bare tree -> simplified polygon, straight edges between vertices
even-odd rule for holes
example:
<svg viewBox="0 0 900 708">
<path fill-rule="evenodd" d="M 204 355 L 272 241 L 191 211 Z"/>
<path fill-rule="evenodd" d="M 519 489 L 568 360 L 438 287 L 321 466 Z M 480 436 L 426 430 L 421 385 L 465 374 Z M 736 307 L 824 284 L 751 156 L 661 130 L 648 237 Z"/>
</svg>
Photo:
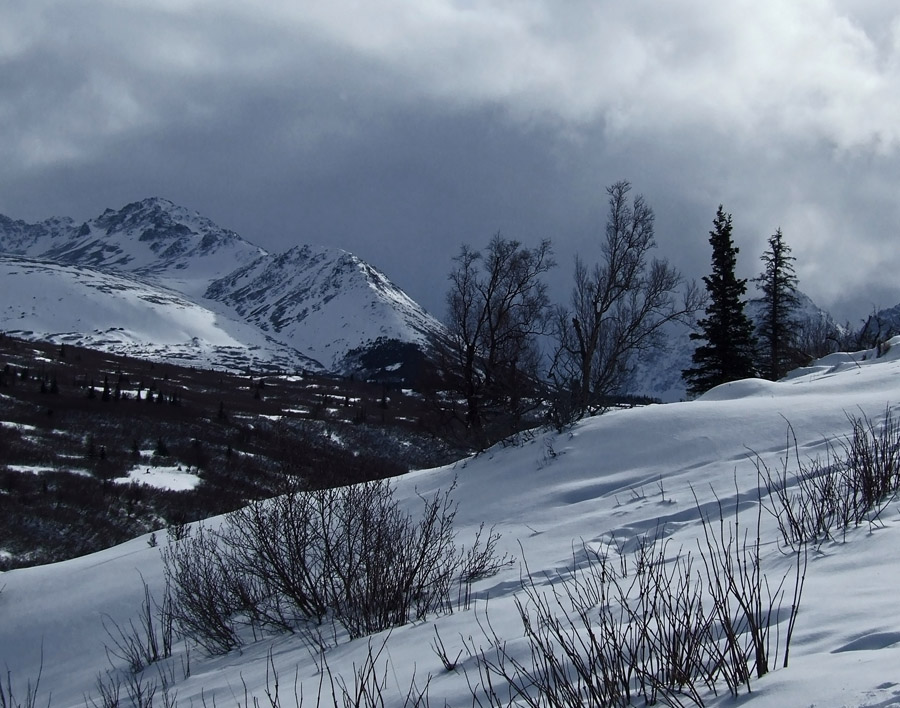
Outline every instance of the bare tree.
<svg viewBox="0 0 900 708">
<path fill-rule="evenodd" d="M 845 343 L 845 349 L 849 351 L 857 351 L 863 349 L 869 349 L 878 347 L 897 333 L 897 326 L 885 312 L 877 309 L 873 304 L 872 313 L 866 319 L 858 330 L 850 332 Z M 846 329 L 850 330 L 849 323 Z"/>
<path fill-rule="evenodd" d="M 516 418 L 523 412 L 522 392 L 537 369 L 538 353 L 536 338 L 546 330 L 549 301 L 541 276 L 555 265 L 549 239 L 532 249 L 524 248 L 518 241 L 505 239 L 498 233 L 493 237 L 483 253 L 463 244 L 449 278 L 451 286 L 447 296 L 450 338 L 446 369 L 452 384 L 465 400 L 465 420 L 467 428 L 480 435 L 483 431 L 485 413 L 498 411 Z"/>
<path fill-rule="evenodd" d="M 802 353 L 802 358 L 808 361 L 820 358 L 840 350 L 845 341 L 849 328 L 839 326 L 824 315 L 812 315 L 800 320 L 796 333 L 796 344 L 798 351 Z"/>
<path fill-rule="evenodd" d="M 666 323 L 691 317 L 702 304 L 702 293 L 692 284 L 687 284 L 680 301 L 675 292 L 685 284 L 682 277 L 666 260 L 650 259 L 650 251 L 655 247 L 653 210 L 640 194 L 629 202 L 630 182 L 620 181 L 608 187 L 609 214 L 599 262 L 591 268 L 577 256 L 570 308 L 557 308 L 554 321 L 554 333 L 557 344 L 550 373 L 555 385 L 567 418 L 573 419 L 584 415 L 599 405 L 605 397 L 618 392 L 626 381 L 638 353 L 659 344 L 662 331 Z"/>
</svg>

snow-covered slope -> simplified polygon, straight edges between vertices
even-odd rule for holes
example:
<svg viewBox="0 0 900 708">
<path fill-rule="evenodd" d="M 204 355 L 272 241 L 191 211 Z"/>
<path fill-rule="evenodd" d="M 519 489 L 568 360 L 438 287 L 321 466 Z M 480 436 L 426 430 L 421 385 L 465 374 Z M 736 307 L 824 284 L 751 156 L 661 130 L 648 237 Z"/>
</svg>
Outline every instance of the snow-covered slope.
<svg viewBox="0 0 900 708">
<path fill-rule="evenodd" d="M 428 678 L 431 705 L 472 706 L 469 686 L 480 683 L 471 646 L 487 647 L 487 620 L 511 653 L 530 664 L 515 601 L 526 562 L 541 591 L 557 583 L 583 541 L 599 551 L 631 553 L 646 533 L 668 538 L 668 550 L 696 553 L 703 534 L 698 507 L 715 513 L 719 501 L 728 520 L 737 510 L 756 536 L 757 459 L 774 468 L 781 467 L 790 421 L 800 459 L 828 454 L 829 444 L 848 433 L 847 413 L 867 415 L 876 425 L 900 400 L 900 337 L 880 359 L 872 352 L 832 356 L 785 382 L 740 381 L 717 388 L 696 401 L 612 412 L 586 421 L 563 433 L 543 432 L 516 447 L 497 448 L 449 467 L 415 472 L 397 480 L 397 495 L 412 511 L 422 508 L 418 495 L 456 484 L 458 538 L 466 542 L 483 522 L 502 533 L 501 550 L 517 555 L 519 562 L 476 584 L 477 606 L 386 632 L 371 640 L 328 642 L 324 655 L 332 671 L 352 684 L 352 675 L 372 648 L 387 642 L 376 671 L 388 677 L 384 705 L 401 705 L 413 674 L 422 689 Z M 842 542 L 828 542 L 811 555 L 787 669 L 778 665 L 738 702 L 758 708 L 793 706 L 891 707 L 900 704 L 900 619 L 895 602 L 899 580 L 900 514 L 895 500 L 874 524 L 851 530 Z M 0 576 L 0 659 L 21 694 L 44 662 L 37 704 L 63 708 L 79 705 L 96 692 L 96 678 L 110 667 L 103 645 L 111 643 L 103 628 L 104 616 L 124 625 L 137 614 L 142 601 L 141 576 L 158 592 L 163 582 L 160 552 L 141 537 L 116 548 L 56 565 L 12 571 Z M 248 644 L 243 651 L 209 659 L 194 647 L 187 677 L 185 646 L 176 644 L 170 696 L 176 694 L 178 705 L 252 704 L 254 696 L 267 705 L 266 686 L 273 690 L 273 667 L 280 677 L 283 704 L 293 705 L 293 681 L 312 705 L 319 689 L 318 654 L 301 635 L 281 635 Z M 795 559 L 778 548 L 775 520 L 765 513 L 760 516 L 762 568 L 775 581 L 794 568 Z M 434 650 L 437 629 L 451 659 L 459 653 L 456 670 L 447 671 Z M 703 692 L 705 705 L 720 707 L 736 705 L 722 686 L 718 696 Z M 144 681 L 160 680 L 152 668 L 144 673 Z M 779 636 L 784 639 L 786 617 L 779 615 Z"/>
<path fill-rule="evenodd" d="M 441 325 L 381 273 L 348 252 L 324 247 L 299 246 L 279 255 L 267 255 L 213 283 L 206 293 L 206 297 L 226 304 L 241 317 L 279 340 L 299 347 L 333 371 L 344 371 L 346 367 L 344 360 L 348 353 L 379 341 L 396 340 L 415 343 L 427 349 L 442 330 Z"/>
<path fill-rule="evenodd" d="M 375 268 L 340 250 L 299 246 L 279 255 L 270 254 L 197 214 L 158 197 L 136 202 L 76 226 L 72 219 L 52 219 L 35 225 L 0 217 L 0 252 L 20 257 L 2 285 L 6 311 L 0 327 L 27 332 L 38 338 L 79 331 L 85 319 L 69 307 L 59 306 L 52 312 L 34 305 L 31 285 L 19 287 L 13 277 L 49 271 L 47 264 L 66 266 L 65 287 L 76 294 L 66 302 L 99 301 L 113 289 L 121 295 L 133 281 L 135 290 L 129 297 L 128 321 L 116 309 L 99 304 L 89 317 L 92 328 L 83 341 L 118 352 L 122 344 L 118 339 L 92 336 L 93 330 L 109 331 L 125 327 L 132 354 L 183 361 L 193 339 L 227 344 L 249 352 L 239 366 L 251 366 L 260 346 L 267 350 L 258 357 L 269 362 L 294 362 L 291 368 L 315 366 L 316 360 L 331 372 L 373 375 L 393 371 L 424 356 L 436 338 L 443 336 L 443 327 Z M 168 335 L 157 338 L 167 311 L 158 303 L 171 300 L 176 292 L 180 305 L 169 309 L 174 318 Z M 153 299 L 146 293 L 159 287 L 156 305 L 143 313 Z M 102 273 L 118 278 L 115 288 L 98 276 Z M 29 312 L 28 324 L 9 321 Z M 74 273 L 77 268 L 90 269 L 82 278 Z M 158 322 L 145 333 L 142 322 Z M 362 361 L 376 349 L 379 355 Z M 52 287 L 44 299 L 55 296 Z M 28 270 L 23 259 L 32 259 Z"/>
<path fill-rule="evenodd" d="M 282 343 L 273 341 L 253 326 L 217 312 L 175 291 L 127 275 L 0 254 L 0 277 L 5 295 L 0 305 L 0 329 L 14 335 L 90 347 L 118 354 L 204 367 L 294 370 L 299 369 L 320 370 L 319 364 Z"/>
</svg>

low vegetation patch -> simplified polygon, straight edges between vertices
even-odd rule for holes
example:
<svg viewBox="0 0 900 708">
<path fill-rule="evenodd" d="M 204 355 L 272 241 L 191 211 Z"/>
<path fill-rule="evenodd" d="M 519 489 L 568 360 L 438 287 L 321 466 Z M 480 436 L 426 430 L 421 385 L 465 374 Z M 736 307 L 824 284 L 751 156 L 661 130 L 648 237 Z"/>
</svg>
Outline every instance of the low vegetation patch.
<svg viewBox="0 0 900 708">
<path fill-rule="evenodd" d="M 796 552 L 807 544 L 818 545 L 829 540 L 843 540 L 850 529 L 863 525 L 876 526 L 884 511 L 900 492 L 900 424 L 887 407 L 883 421 L 878 425 L 867 417 L 848 415 L 852 433 L 831 446 L 825 459 L 817 458 L 806 461 L 800 459 L 795 439 L 789 444 L 780 469 L 772 469 L 761 460 L 757 460 L 757 471 L 767 492 L 762 506 L 776 519 L 783 546 Z M 796 472 L 789 471 L 792 456 L 796 463 Z"/>
<path fill-rule="evenodd" d="M 516 604 L 525 638 L 514 643 L 497 636 L 489 621 L 481 624 L 487 648 L 481 648 L 470 638 L 467 649 L 476 659 L 476 677 L 468 677 L 474 705 L 500 708 L 517 705 L 539 708 L 635 705 L 704 705 L 704 698 L 724 690 L 734 696 L 771 670 L 780 658 L 786 666 L 805 575 L 806 555 L 798 555 L 797 568 L 770 583 L 761 566 L 759 537 L 742 533 L 738 512 L 728 521 L 720 504 L 717 517 L 708 518 L 700 511 L 703 533 L 696 552 L 670 552 L 668 541 L 646 536 L 630 558 L 609 546 L 601 551 L 584 546 L 569 575 L 548 579 L 551 589 L 543 590 L 541 580 L 528 572 Z M 781 612 L 788 591 L 789 610 Z"/>
<path fill-rule="evenodd" d="M 164 554 L 166 576 L 172 591 L 172 610 L 178 629 L 212 654 L 227 652 L 241 645 L 245 627 L 255 635 L 268 631 L 305 632 L 321 647 L 319 629 L 326 621 L 353 639 L 453 609 L 453 597 L 469 598 L 468 587 L 477 579 L 497 571 L 508 560 L 495 555 L 497 535 L 491 532 L 485 542 L 480 532 L 468 550 L 457 545 L 453 525 L 456 509 L 449 490 L 421 500 L 423 509 L 416 518 L 398 507 L 390 482 L 382 480 L 334 489 L 294 490 L 268 501 L 255 502 L 228 515 L 220 529 L 199 526 L 196 532 L 168 546 Z"/>
</svg>

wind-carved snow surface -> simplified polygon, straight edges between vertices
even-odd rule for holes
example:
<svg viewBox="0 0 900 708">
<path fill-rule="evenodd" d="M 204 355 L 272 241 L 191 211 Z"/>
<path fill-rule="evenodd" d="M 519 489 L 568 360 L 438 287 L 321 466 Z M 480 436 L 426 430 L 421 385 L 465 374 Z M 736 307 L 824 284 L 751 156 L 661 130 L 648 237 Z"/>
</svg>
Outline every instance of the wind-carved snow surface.
<svg viewBox="0 0 900 708">
<path fill-rule="evenodd" d="M 900 397 L 900 340 L 896 338 L 880 358 L 875 351 L 829 357 L 781 382 L 739 381 L 714 389 L 696 401 L 616 411 L 584 421 L 566 432 L 541 431 L 517 446 L 494 449 L 447 467 L 415 472 L 396 480 L 398 499 L 414 513 L 421 509 L 420 496 L 456 485 L 458 541 L 469 543 L 481 522 L 501 533 L 500 551 L 512 552 L 519 561 L 475 585 L 476 606 L 383 633 L 371 639 L 375 648 L 386 642 L 378 673 L 388 661 L 386 705 L 401 705 L 413 674 L 421 688 L 430 675 L 429 695 L 433 705 L 472 706 L 467 681 L 478 682 L 474 661 L 460 638 L 472 637 L 477 646 L 489 646 L 481 628 L 487 619 L 510 651 L 527 660 L 515 599 L 526 564 L 541 589 L 549 591 L 582 543 L 607 550 L 612 539 L 629 553 L 648 532 L 668 539 L 670 552 L 696 553 L 702 533 L 697 507 L 714 514 L 720 502 L 728 522 L 739 508 L 741 523 L 755 535 L 758 481 L 756 460 L 778 469 L 791 440 L 790 460 L 822 456 L 849 431 L 848 414 L 868 416 L 877 426 L 889 407 L 896 419 Z M 874 525 L 851 530 L 843 542 L 827 542 L 811 555 L 787 669 L 778 665 L 738 702 L 758 708 L 805 706 L 887 707 L 900 705 L 900 615 L 897 611 L 897 588 L 900 584 L 900 502 L 893 501 Z M 105 551 L 59 564 L 7 572 L 0 577 L 0 665 L 8 666 L 15 688 L 36 676 L 44 650 L 39 705 L 51 695 L 53 707 L 79 706 L 96 691 L 96 676 L 108 668 L 103 619 L 107 616 L 123 626 L 136 616 L 143 599 L 141 577 L 159 594 L 164 582 L 159 548 L 149 548 L 146 536 Z M 266 638 L 222 657 L 207 658 L 195 647 L 190 654 L 190 678 L 177 668 L 173 686 L 179 705 L 234 704 L 256 695 L 264 703 L 267 680 L 272 688 L 271 661 L 280 677 L 281 690 L 292 696 L 295 677 L 309 703 L 314 703 L 320 680 L 307 642 L 296 634 Z M 764 512 L 760 518 L 762 568 L 775 583 L 794 567 L 795 559 L 778 546 L 775 520 Z M 353 668 L 361 666 L 369 648 L 368 640 L 341 641 L 324 653 L 332 672 L 352 683 Z M 462 649 L 457 671 L 446 671 L 432 648 L 437 628 L 451 658 Z M 736 704 L 722 686 L 719 697 L 703 695 L 706 705 L 722 707 Z M 184 644 L 177 644 L 175 662 L 186 656 Z"/>
<path fill-rule="evenodd" d="M 0 217 L 0 262 L 3 268 L 4 311 L 0 312 L 0 328 L 42 339 L 81 331 L 84 344 L 116 352 L 201 365 L 323 370 L 350 373 L 348 355 L 387 340 L 413 344 L 424 350 L 443 333 L 443 327 L 376 269 L 344 251 L 304 246 L 273 256 L 198 214 L 156 197 L 128 205 L 77 226 L 71 219 L 54 219 L 32 225 Z M 23 280 L 41 281 L 41 290 Z M 88 301 L 95 311 L 84 312 Z M 90 330 L 82 327 L 90 319 Z"/>
</svg>

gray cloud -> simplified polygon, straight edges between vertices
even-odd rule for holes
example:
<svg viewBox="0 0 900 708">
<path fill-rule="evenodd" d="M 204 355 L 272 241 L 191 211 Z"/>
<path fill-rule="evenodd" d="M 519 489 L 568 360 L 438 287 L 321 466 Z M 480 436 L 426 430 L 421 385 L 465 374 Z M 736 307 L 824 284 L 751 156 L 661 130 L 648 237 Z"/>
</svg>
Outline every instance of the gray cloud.
<svg viewBox="0 0 900 708">
<path fill-rule="evenodd" d="M 564 298 L 575 251 L 590 258 L 605 215 L 604 185 L 625 177 L 656 207 L 659 251 L 694 278 L 708 270 L 707 230 L 719 202 L 733 213 L 744 275 L 755 275 L 765 239 L 780 225 L 794 250 L 802 287 L 823 305 L 839 307 L 839 317 L 859 318 L 873 305 L 896 304 L 900 251 L 897 247 L 900 121 L 900 13 L 889 0 L 706 3 L 695 0 L 612 2 L 450 2 L 240 2 L 233 0 L 135 0 L 131 2 L 36 0 L 0 9 L 0 213 L 31 220 L 64 213 L 82 220 L 146 195 L 161 195 L 199 211 L 271 250 L 307 241 L 348 248 L 381 268 L 431 310 L 442 313 L 446 271 L 460 243 L 483 244 L 496 230 L 529 243 L 550 236 L 559 256 L 553 292 Z"/>
</svg>

